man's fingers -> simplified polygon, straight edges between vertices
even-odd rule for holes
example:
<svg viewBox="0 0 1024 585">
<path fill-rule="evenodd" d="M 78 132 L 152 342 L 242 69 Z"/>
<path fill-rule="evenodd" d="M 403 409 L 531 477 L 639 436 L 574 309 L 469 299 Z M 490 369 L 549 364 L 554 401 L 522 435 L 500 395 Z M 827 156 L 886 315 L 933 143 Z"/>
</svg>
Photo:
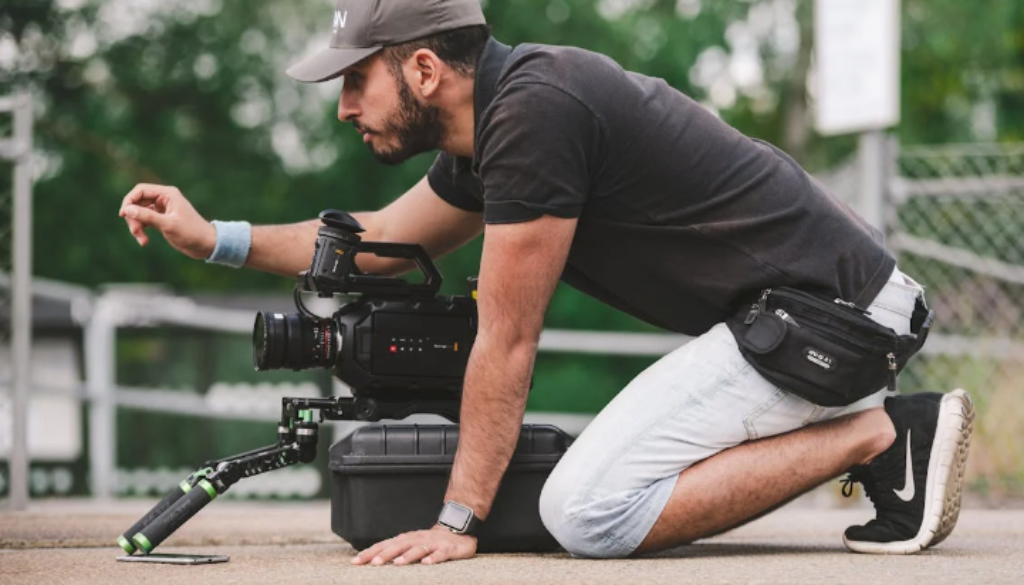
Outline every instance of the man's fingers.
<svg viewBox="0 0 1024 585">
<path fill-rule="evenodd" d="M 129 205 L 124 211 L 126 219 L 133 220 L 140 226 L 139 229 L 144 226 L 152 226 L 162 230 L 166 220 L 166 216 L 148 207 L 144 207 L 137 205 Z"/>
<path fill-rule="evenodd" d="M 162 198 L 169 198 L 177 189 L 173 187 L 149 184 L 138 184 L 123 198 L 120 210 L 118 215 L 125 216 L 127 208 L 132 205 L 152 205 Z"/>
<path fill-rule="evenodd" d="M 124 217 L 126 208 L 131 205 L 138 203 L 146 194 L 148 185 L 140 184 L 134 187 L 123 199 L 119 212 L 120 216 Z"/>
<path fill-rule="evenodd" d="M 374 559 L 377 555 L 391 540 L 387 540 L 376 544 L 358 553 L 352 560 L 352 564 L 364 564 Z"/>
<path fill-rule="evenodd" d="M 394 560 L 394 564 L 399 565 L 414 563 L 429 556 L 433 551 L 425 544 L 416 544 L 409 548 Z"/>
<path fill-rule="evenodd" d="M 125 217 L 127 226 L 131 235 L 136 239 L 140 246 L 145 246 L 148 242 L 148 236 L 145 232 L 143 226 L 136 220 Z"/>
<path fill-rule="evenodd" d="M 382 565 L 390 562 L 400 556 L 410 548 L 410 545 L 403 543 L 393 543 L 386 547 L 385 547 L 372 558 L 370 562 L 373 565 Z"/>
<path fill-rule="evenodd" d="M 137 235 L 142 232 L 143 225 L 138 221 L 129 217 L 125 217 L 126 222 L 129 230 L 133 235 Z"/>
<path fill-rule="evenodd" d="M 377 566 L 392 562 L 396 565 L 405 565 L 419 562 L 423 564 L 436 564 L 456 559 L 471 558 L 475 552 L 475 540 L 467 537 L 450 534 L 443 534 L 433 531 L 423 530 L 402 535 L 376 544 L 366 549 L 354 557 L 351 562 L 357 565 L 369 564 Z"/>
<path fill-rule="evenodd" d="M 446 553 L 444 548 L 441 548 L 426 555 L 422 558 L 421 563 L 427 565 L 440 563 L 449 560 L 450 556 Z"/>
</svg>

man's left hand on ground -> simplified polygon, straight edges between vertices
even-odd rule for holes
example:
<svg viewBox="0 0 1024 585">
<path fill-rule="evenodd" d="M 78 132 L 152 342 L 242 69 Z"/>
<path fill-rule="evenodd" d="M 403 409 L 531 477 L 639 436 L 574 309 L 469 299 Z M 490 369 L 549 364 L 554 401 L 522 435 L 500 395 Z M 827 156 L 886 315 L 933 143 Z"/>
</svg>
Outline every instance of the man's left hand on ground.
<svg viewBox="0 0 1024 585">
<path fill-rule="evenodd" d="M 444 527 L 436 526 L 431 529 L 405 533 L 393 538 L 378 543 L 364 550 L 351 560 L 353 564 L 383 565 L 392 562 L 396 565 L 412 564 L 418 562 L 425 564 L 435 564 L 451 560 L 469 559 L 475 555 L 477 547 L 477 537 L 453 533 Z"/>
</svg>

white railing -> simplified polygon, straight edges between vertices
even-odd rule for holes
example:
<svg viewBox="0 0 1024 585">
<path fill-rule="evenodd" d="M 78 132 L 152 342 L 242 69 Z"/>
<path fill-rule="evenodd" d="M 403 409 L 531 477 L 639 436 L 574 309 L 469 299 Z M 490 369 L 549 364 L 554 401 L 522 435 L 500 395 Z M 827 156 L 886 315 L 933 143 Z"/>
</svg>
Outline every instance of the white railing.
<svg viewBox="0 0 1024 585">
<path fill-rule="evenodd" d="M 128 290 L 111 289 L 94 298 L 89 312 L 78 311 L 80 317 L 85 317 L 85 358 L 86 372 L 85 397 L 89 402 L 89 455 L 93 495 L 104 498 L 113 496 L 116 473 L 116 410 L 119 406 L 153 411 L 219 418 L 277 421 L 276 401 L 271 401 L 269 410 L 258 406 L 244 410 L 221 408 L 210 395 L 149 388 L 132 388 L 117 385 L 114 374 L 117 328 L 167 325 L 249 335 L 252 330 L 254 315 L 252 311 L 202 306 L 187 298 Z M 683 345 L 692 338 L 678 334 L 577 331 L 548 329 L 542 332 L 538 351 L 659 357 Z M 922 351 L 922 355 L 973 356 L 980 351 L 997 352 L 1002 359 L 1024 361 L 1024 348 L 1021 344 L 1003 339 L 978 340 L 949 335 L 933 334 Z M 571 434 L 579 434 L 592 416 L 532 412 L 527 414 L 526 422 L 545 422 L 558 425 Z M 336 433 L 346 433 L 360 423 L 340 423 L 335 426 Z M 431 417 L 417 417 L 414 422 L 437 420 Z"/>
<path fill-rule="evenodd" d="M 279 412 L 256 408 L 245 411 L 225 411 L 200 394 L 154 389 L 129 388 L 117 385 L 115 378 L 115 356 L 117 329 L 124 327 L 139 327 L 168 325 L 228 333 L 251 334 L 254 318 L 253 311 L 210 307 L 197 304 L 193 300 L 162 293 L 156 290 L 109 289 L 93 299 L 88 311 L 78 309 L 78 318 L 83 319 L 86 384 L 84 394 L 89 403 L 89 455 L 92 493 L 97 497 L 108 498 L 113 495 L 117 471 L 116 458 L 116 410 L 118 406 L 162 412 L 222 418 L 238 418 L 275 421 Z M 544 330 L 540 340 L 539 351 L 642 356 L 660 356 L 684 344 L 690 337 L 672 334 L 614 333 L 556 330 Z M 527 414 L 526 422 L 545 422 L 558 425 L 568 432 L 578 434 L 590 420 L 591 416 L 532 412 Z M 342 423 L 335 426 L 338 432 L 350 431 L 356 423 Z M 429 417 L 416 417 L 412 420 L 437 420 Z"/>
</svg>

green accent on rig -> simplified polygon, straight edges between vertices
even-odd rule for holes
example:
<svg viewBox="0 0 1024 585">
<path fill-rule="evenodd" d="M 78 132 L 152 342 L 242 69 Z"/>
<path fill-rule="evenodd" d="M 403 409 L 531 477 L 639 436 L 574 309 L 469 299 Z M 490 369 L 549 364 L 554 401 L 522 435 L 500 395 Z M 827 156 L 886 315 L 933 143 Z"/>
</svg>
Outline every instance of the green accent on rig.
<svg viewBox="0 0 1024 585">
<path fill-rule="evenodd" d="M 193 482 L 205 477 L 213 473 L 213 467 L 207 467 L 196 471 L 191 474 L 185 479 L 180 482 L 179 486 L 184 494 L 189 493 L 193 486 Z"/>
<path fill-rule="evenodd" d="M 141 533 L 136 534 L 132 539 L 136 545 L 143 553 L 143 554 L 147 555 L 153 550 L 153 546 L 148 539 Z"/>
<path fill-rule="evenodd" d="M 304 409 L 299 411 L 300 418 L 304 422 L 312 422 L 312 414 L 313 416 L 312 410 L 308 409 Z"/>
<path fill-rule="evenodd" d="M 201 487 L 210 495 L 211 499 L 217 498 L 217 494 L 216 490 L 212 484 L 205 479 L 199 481 L 197 485 Z"/>
<path fill-rule="evenodd" d="M 123 535 L 118 537 L 117 542 L 120 547 L 129 555 L 132 555 L 136 550 L 136 546 L 126 538 Z"/>
</svg>

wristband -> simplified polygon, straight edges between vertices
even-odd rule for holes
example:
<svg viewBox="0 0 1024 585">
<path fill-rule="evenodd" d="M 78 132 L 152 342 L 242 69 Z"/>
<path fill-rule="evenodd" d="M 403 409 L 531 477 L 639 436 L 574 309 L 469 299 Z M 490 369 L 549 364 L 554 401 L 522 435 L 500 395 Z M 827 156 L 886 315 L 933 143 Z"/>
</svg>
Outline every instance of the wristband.
<svg viewBox="0 0 1024 585">
<path fill-rule="evenodd" d="M 252 235 L 252 227 L 249 222 L 241 221 L 233 221 L 227 222 L 214 220 L 210 223 L 216 228 L 216 241 L 214 250 L 205 262 L 224 265 L 239 269 L 245 264 L 251 247 Z"/>
</svg>

